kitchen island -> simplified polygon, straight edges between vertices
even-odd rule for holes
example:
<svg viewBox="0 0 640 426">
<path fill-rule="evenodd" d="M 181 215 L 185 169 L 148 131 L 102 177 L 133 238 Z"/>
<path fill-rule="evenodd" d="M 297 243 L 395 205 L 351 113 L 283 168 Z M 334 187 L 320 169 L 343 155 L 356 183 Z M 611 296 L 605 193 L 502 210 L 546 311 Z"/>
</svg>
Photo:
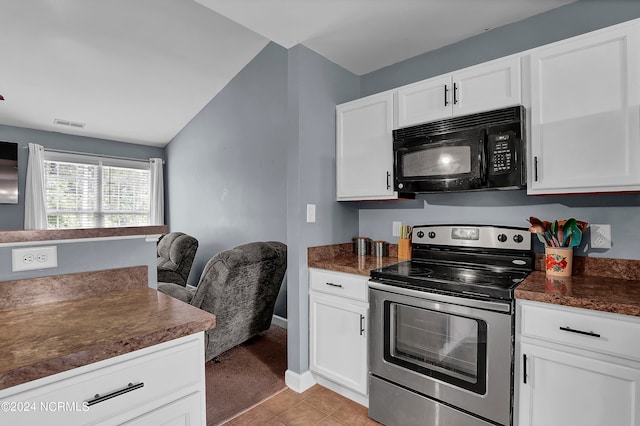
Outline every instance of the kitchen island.
<svg viewBox="0 0 640 426">
<path fill-rule="evenodd" d="M 191 306 L 148 287 L 144 272 L 135 280 L 122 279 L 124 283 L 95 279 L 102 275 L 108 277 L 119 276 L 139 268 L 79 274 L 89 283 L 80 295 L 68 288 L 80 288 L 78 277 L 43 277 L 26 280 L 0 282 L 0 293 L 12 303 L 0 304 L 0 320 L 3 326 L 0 332 L 0 399 L 3 411 L 0 415 L 12 424 L 117 424 L 134 418 L 149 419 L 139 424 L 151 424 L 171 413 L 190 424 L 205 424 L 204 385 L 204 331 L 215 326 L 215 316 Z"/>
</svg>

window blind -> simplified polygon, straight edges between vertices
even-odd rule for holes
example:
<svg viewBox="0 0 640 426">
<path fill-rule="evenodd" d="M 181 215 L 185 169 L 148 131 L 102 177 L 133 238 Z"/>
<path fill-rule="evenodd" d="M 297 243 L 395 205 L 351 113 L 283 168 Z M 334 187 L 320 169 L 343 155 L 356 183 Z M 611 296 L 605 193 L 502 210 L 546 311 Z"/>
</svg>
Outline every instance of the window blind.
<svg viewBox="0 0 640 426">
<path fill-rule="evenodd" d="M 149 163 L 117 160 L 104 161 L 100 158 L 83 155 L 47 153 L 45 163 L 47 218 L 49 229 L 136 226 L 149 225 L 150 189 Z"/>
</svg>

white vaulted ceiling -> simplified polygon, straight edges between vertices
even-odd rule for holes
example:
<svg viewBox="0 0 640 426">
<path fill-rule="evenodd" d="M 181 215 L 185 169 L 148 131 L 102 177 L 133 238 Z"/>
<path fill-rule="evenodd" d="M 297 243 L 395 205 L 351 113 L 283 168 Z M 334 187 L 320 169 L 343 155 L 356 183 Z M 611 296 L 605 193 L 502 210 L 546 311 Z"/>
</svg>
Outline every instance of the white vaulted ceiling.
<svg viewBox="0 0 640 426">
<path fill-rule="evenodd" d="M 0 93 L 6 100 L 0 102 L 0 124 L 73 134 L 154 146 L 165 146 L 270 40 L 287 48 L 300 43 L 358 75 L 364 74 L 420 54 L 568 3 L 572 0 L 92 0 L 0 0 Z M 56 119 L 85 124 L 84 128 L 53 124 Z"/>
</svg>

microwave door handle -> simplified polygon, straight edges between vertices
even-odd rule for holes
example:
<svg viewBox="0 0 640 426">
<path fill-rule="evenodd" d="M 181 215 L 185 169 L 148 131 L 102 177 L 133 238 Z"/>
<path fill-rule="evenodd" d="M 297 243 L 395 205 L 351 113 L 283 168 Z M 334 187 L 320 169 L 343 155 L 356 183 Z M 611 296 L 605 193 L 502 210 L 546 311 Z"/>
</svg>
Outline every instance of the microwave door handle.
<svg viewBox="0 0 640 426">
<path fill-rule="evenodd" d="M 481 181 L 483 186 L 487 184 L 487 174 L 489 163 L 488 165 L 489 160 L 488 155 L 489 155 L 488 150 L 488 139 L 486 130 L 482 129 L 480 133 L 480 171 Z"/>
</svg>

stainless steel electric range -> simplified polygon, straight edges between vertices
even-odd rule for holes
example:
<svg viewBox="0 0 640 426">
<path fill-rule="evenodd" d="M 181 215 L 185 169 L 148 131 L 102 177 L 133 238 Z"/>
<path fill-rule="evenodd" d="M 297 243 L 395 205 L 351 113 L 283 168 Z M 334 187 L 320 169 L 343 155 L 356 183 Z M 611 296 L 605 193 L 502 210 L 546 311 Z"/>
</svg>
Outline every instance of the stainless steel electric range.
<svg viewBox="0 0 640 426">
<path fill-rule="evenodd" d="M 514 290 L 534 268 L 534 257 L 530 234 L 526 228 L 503 227 L 479 225 L 426 225 L 413 227 L 412 260 L 372 271 L 369 284 L 370 302 L 369 369 L 369 416 L 388 426 L 428 425 L 433 426 L 462 426 L 511 425 L 513 414 Z"/>
</svg>

